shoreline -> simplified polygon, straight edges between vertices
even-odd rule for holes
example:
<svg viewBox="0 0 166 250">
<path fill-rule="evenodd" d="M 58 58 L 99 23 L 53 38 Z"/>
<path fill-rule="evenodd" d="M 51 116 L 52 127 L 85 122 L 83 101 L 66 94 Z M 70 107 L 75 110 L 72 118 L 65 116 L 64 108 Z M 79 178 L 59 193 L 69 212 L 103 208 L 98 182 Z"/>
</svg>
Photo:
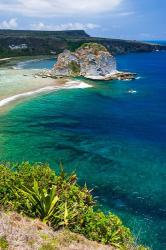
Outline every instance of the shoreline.
<svg viewBox="0 0 166 250">
<path fill-rule="evenodd" d="M 71 78 L 56 79 L 50 78 L 44 78 L 40 76 L 36 77 L 36 73 L 38 73 L 41 71 L 38 69 L 32 69 L 16 68 L 21 63 L 25 63 L 30 61 L 43 60 L 53 58 L 53 56 L 35 56 L 37 57 L 21 58 L 7 58 L 0 59 L 4 64 L 4 66 L 0 68 L 0 114 L 4 113 L 17 104 L 24 101 L 28 97 L 33 97 L 43 93 L 47 93 L 63 89 L 80 88 L 86 88 L 91 86 L 81 80 L 75 80 Z M 10 66 L 5 64 L 9 62 Z"/>
<path fill-rule="evenodd" d="M 14 66 L 15 66 L 20 63 L 24 63 L 33 60 L 31 61 L 38 60 L 43 60 L 56 59 L 56 56 L 50 55 L 39 55 L 31 56 L 33 55 L 28 55 L 26 56 L 20 56 L 5 58 L 0 58 L 0 69 L 3 68 L 10 68 Z"/>
<path fill-rule="evenodd" d="M 32 91 L 26 92 L 19 94 L 8 97 L 4 99 L 0 100 L 0 108 L 5 106 L 14 101 L 22 98 L 23 97 L 30 96 L 40 93 L 51 90 L 55 89 L 54 88 L 53 86 L 47 86 L 49 87 L 45 87 Z"/>
<path fill-rule="evenodd" d="M 0 97 L 0 113 L 4 113 L 3 112 L 8 110 L 9 107 L 13 107 L 16 104 L 21 101 L 21 102 L 25 100 L 26 97 L 33 97 L 43 93 L 47 93 L 64 89 L 85 88 L 93 87 L 92 86 L 81 80 L 76 80 L 68 78 L 59 79 L 45 78 L 44 79 L 41 77 L 35 78 L 31 69 L 28 74 L 22 74 L 25 72 L 22 70 L 17 70 L 19 69 L 15 70 L 12 70 L 13 73 L 17 73 L 20 76 L 22 76 L 23 85 L 19 84 L 18 85 L 16 90 L 14 89 L 12 94 L 8 94 L 5 96 Z M 28 86 L 27 82 L 31 84 Z M 25 87 L 26 84 L 26 89 Z"/>
<path fill-rule="evenodd" d="M 57 91 L 63 89 L 67 89 L 82 88 L 80 89 L 87 88 L 92 87 L 92 86 L 82 81 L 78 80 L 68 80 L 66 83 L 65 81 L 61 87 L 60 85 L 54 86 L 52 85 L 41 88 L 31 91 L 25 92 L 15 95 L 5 98 L 1 100 L 0 101 L 0 108 L 6 106 L 10 103 L 15 101 L 18 100 L 22 99 L 22 97 L 32 96 L 37 94 L 45 92 L 48 93 L 53 91 Z"/>
</svg>

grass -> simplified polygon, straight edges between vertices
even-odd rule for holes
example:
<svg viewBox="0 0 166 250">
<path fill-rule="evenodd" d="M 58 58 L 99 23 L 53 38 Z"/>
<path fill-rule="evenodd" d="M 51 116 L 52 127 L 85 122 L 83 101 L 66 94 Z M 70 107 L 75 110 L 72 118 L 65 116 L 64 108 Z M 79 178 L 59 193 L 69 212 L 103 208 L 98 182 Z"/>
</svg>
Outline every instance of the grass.
<svg viewBox="0 0 166 250">
<path fill-rule="evenodd" d="M 5 250 L 9 248 L 8 247 L 9 245 L 7 240 L 5 236 L 0 236 L 0 248 L 1 250 Z"/>
</svg>

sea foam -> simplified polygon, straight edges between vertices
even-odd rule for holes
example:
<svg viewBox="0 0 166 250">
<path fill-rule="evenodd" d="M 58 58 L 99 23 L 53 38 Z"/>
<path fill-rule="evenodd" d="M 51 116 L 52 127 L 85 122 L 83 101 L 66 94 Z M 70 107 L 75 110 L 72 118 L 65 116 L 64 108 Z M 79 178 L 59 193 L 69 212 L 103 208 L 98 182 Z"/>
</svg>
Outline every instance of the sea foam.
<svg viewBox="0 0 166 250">
<path fill-rule="evenodd" d="M 89 84 L 88 84 L 85 82 L 78 80 L 73 81 L 75 80 L 71 81 L 69 81 L 65 84 L 66 88 L 70 88 L 68 89 L 72 88 L 70 89 L 77 88 L 82 88 L 80 89 L 89 88 L 93 86 Z"/>
<path fill-rule="evenodd" d="M 35 95 L 43 92 L 56 91 L 61 89 L 65 89 L 84 88 L 92 87 L 92 86 L 82 81 L 76 80 L 77 81 L 72 80 L 74 81 L 68 81 L 62 86 L 56 85 L 58 86 L 49 86 L 45 87 L 32 91 L 30 91 L 22 93 L 8 97 L 4 99 L 0 100 L 0 107 L 6 106 L 8 104 L 16 100 L 29 96 Z"/>
<path fill-rule="evenodd" d="M 23 97 L 34 95 L 42 92 L 53 90 L 56 88 L 52 86 L 48 86 L 48 87 L 41 88 L 37 90 L 27 92 L 11 96 L 12 97 L 8 97 L 4 99 L 0 100 L 0 107 L 2 107 L 8 104 L 9 103 L 14 101 Z"/>
</svg>

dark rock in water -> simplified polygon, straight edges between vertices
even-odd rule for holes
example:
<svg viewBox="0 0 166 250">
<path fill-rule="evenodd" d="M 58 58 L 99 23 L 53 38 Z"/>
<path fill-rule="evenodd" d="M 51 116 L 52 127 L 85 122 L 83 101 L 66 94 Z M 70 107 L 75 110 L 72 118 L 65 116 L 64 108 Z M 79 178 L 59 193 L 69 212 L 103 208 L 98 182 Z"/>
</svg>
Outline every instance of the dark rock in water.
<svg viewBox="0 0 166 250">
<path fill-rule="evenodd" d="M 87 79 L 104 81 L 117 80 L 135 80 L 137 75 L 136 73 L 126 72 L 117 72 L 119 71 L 115 72 L 115 73 L 104 76 L 99 77 L 91 76 L 87 77 L 89 76 L 86 76 Z"/>
<path fill-rule="evenodd" d="M 120 80 L 135 80 L 135 79 L 137 75 L 136 73 L 126 72 L 121 72 L 117 71 L 116 73 L 109 76 L 104 79 L 105 80 L 117 80 L 115 79 Z"/>
</svg>

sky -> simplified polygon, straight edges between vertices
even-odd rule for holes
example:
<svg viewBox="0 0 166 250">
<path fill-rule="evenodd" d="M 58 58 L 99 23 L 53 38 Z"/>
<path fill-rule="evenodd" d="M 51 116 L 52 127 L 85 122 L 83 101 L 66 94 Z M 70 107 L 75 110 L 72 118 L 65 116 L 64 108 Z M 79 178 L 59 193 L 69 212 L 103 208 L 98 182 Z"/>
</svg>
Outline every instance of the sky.
<svg viewBox="0 0 166 250">
<path fill-rule="evenodd" d="M 83 29 L 92 36 L 129 39 L 146 40 L 166 40 L 166 0 L 25 0 L 0 0 L 0 29 L 12 29 L 45 30 L 62 30 Z"/>
</svg>

